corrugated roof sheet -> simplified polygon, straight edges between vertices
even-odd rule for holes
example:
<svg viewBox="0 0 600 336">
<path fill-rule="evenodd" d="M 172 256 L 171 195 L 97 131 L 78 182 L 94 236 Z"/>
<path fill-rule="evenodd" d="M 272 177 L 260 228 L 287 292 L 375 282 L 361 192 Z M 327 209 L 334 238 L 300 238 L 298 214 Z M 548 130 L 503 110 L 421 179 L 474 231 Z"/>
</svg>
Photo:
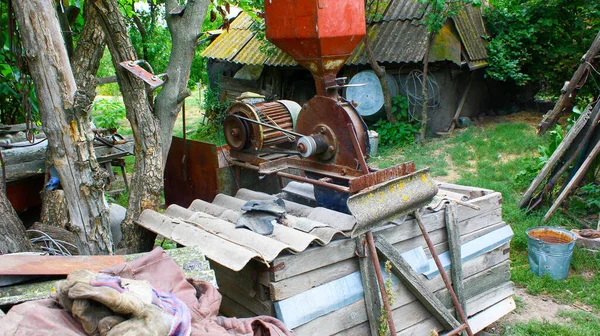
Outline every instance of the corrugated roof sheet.
<svg viewBox="0 0 600 336">
<path fill-rule="evenodd" d="M 469 57 L 470 61 L 474 61 L 486 59 L 488 56 L 486 47 L 487 43 L 482 37 L 487 35 L 481 13 L 481 8 L 475 8 L 471 5 L 467 5 L 456 14 L 453 18 L 453 20 Z"/>
<path fill-rule="evenodd" d="M 368 29 L 372 50 L 377 60 L 392 63 L 403 63 L 418 62 L 422 61 L 425 54 L 426 46 L 426 26 L 417 23 L 419 21 L 393 21 L 391 22 L 383 22 L 372 24 Z M 368 59 L 365 50 L 364 41 L 362 41 L 357 47 L 346 63 L 347 64 L 368 64 Z"/>
<path fill-rule="evenodd" d="M 386 11 L 383 17 L 380 21 L 405 20 L 413 20 L 415 19 L 420 20 L 423 16 L 427 7 L 427 4 L 423 4 L 417 0 L 395 0 L 390 2 Z"/>
<path fill-rule="evenodd" d="M 218 37 L 202 52 L 201 56 L 223 60 L 230 61 L 241 51 L 254 35 L 252 31 L 248 30 L 234 29 L 229 29 L 229 31 L 225 31 Z"/>
<path fill-rule="evenodd" d="M 197 245 L 206 257 L 234 271 L 239 271 L 252 259 L 257 259 L 265 263 L 272 262 L 283 250 L 297 253 L 303 251 L 313 243 L 327 245 L 335 236 L 348 237 L 355 223 L 355 217 L 324 208 L 314 208 L 286 201 L 287 225 L 275 224 L 273 234 L 266 236 L 258 234 L 246 229 L 236 229 L 235 224 L 242 213 L 241 207 L 249 200 L 272 199 L 276 197 L 270 195 L 241 188 L 234 197 L 219 194 L 212 203 L 196 200 L 187 209 L 173 204 L 163 214 L 150 210 L 145 210 L 140 216 L 138 224 L 156 233 L 172 239 L 178 243 L 187 246 Z"/>
<path fill-rule="evenodd" d="M 371 38 L 373 51 L 376 58 L 379 62 L 400 63 L 420 62 L 424 59 L 425 48 L 426 27 L 421 21 L 425 13 L 425 5 L 416 0 L 390 0 L 382 16 L 376 22 L 369 24 L 368 33 Z M 201 55 L 207 57 L 242 64 L 280 66 L 292 66 L 297 64 L 291 57 L 278 48 L 273 55 L 269 56 L 260 50 L 261 42 L 250 29 L 253 19 L 247 14 L 241 13 L 230 26 L 229 32 L 223 32 Z M 482 36 L 486 35 L 480 8 L 474 8 L 469 5 L 454 17 L 454 21 L 465 49 L 469 65 L 476 61 L 484 60 L 488 57 L 486 47 L 486 43 Z M 364 44 L 362 41 L 345 64 L 367 64 L 368 60 L 364 51 Z M 481 67 L 482 62 L 476 62 Z"/>
</svg>

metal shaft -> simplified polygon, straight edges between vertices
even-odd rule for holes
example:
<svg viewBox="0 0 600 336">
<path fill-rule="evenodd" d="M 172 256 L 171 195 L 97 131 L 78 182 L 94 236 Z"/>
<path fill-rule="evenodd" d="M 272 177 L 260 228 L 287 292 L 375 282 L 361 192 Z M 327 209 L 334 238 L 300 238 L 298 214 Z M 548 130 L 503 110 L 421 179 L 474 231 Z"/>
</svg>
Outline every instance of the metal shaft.
<svg viewBox="0 0 600 336">
<path fill-rule="evenodd" d="M 466 327 L 465 328 L 468 336 L 472 336 L 473 334 L 469 325 L 468 324 L 468 320 L 463 308 L 460 304 L 455 292 L 454 291 L 450 280 L 447 275 L 435 249 L 433 242 L 431 240 L 429 235 L 424 226 L 421 215 L 420 210 L 416 210 L 414 213 L 417 222 L 432 256 L 434 260 L 445 285 L 449 292 L 451 296 L 452 301 L 458 313 L 462 323 L 464 323 Z"/>
<path fill-rule="evenodd" d="M 379 285 L 381 295 L 389 326 L 390 334 L 395 335 L 397 334 L 395 326 L 392 315 L 392 311 L 387 295 L 379 261 L 376 249 L 372 232 L 368 231 L 366 234 L 366 238 L 370 256 L 372 260 L 376 273 L 377 280 Z"/>
</svg>

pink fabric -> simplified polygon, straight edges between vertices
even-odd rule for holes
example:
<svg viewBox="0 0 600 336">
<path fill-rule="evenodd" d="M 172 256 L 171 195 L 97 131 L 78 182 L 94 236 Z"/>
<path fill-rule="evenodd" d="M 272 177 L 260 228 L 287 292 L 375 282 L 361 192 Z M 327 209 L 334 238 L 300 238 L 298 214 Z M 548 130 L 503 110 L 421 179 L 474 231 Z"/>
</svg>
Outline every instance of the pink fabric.
<svg viewBox="0 0 600 336">
<path fill-rule="evenodd" d="M 293 332 L 289 331 L 281 321 L 269 316 L 262 316 L 241 319 L 221 317 L 217 316 L 221 302 L 221 295 L 213 286 L 206 282 L 193 279 L 186 280 L 184 275 L 179 266 L 160 248 L 156 248 L 146 256 L 128 263 L 124 263 L 104 270 L 104 273 L 137 280 L 147 280 L 153 287 L 162 291 L 173 293 L 188 306 L 192 315 L 192 330 L 191 335 L 198 336 L 294 336 Z M 78 321 L 69 313 L 61 309 L 56 301 L 51 299 L 23 303 L 12 308 L 5 317 L 0 317 L 0 335 L 22 336 L 29 335 L 81 335 L 85 334 Z"/>
</svg>

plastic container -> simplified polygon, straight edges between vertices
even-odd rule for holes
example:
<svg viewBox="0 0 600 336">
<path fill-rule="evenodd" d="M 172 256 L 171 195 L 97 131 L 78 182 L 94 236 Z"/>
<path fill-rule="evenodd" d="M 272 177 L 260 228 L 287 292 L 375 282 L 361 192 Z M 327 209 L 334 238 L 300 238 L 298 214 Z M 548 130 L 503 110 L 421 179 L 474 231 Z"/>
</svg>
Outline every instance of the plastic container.
<svg viewBox="0 0 600 336">
<path fill-rule="evenodd" d="M 379 134 L 376 131 L 370 130 L 368 132 L 369 137 L 370 149 L 369 155 L 374 158 L 377 154 L 378 150 Z"/>
<path fill-rule="evenodd" d="M 541 276 L 547 273 L 553 280 L 562 280 L 567 278 L 571 259 L 576 239 L 576 235 L 571 232 L 561 228 L 544 226 L 527 229 L 526 233 L 528 236 L 528 259 L 531 269 L 536 275 Z"/>
</svg>

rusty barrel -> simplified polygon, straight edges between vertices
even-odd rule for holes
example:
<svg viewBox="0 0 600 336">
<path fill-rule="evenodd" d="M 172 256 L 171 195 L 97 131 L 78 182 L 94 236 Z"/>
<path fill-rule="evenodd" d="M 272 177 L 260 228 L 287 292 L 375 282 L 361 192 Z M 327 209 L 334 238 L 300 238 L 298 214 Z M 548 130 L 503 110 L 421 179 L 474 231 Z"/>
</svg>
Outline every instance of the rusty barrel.
<svg viewBox="0 0 600 336">
<path fill-rule="evenodd" d="M 536 275 L 541 276 L 548 274 L 553 280 L 563 280 L 568 276 L 571 259 L 576 239 L 575 234 L 562 228 L 544 226 L 531 228 L 526 231 L 528 238 L 528 259 L 531 269 Z"/>
</svg>

